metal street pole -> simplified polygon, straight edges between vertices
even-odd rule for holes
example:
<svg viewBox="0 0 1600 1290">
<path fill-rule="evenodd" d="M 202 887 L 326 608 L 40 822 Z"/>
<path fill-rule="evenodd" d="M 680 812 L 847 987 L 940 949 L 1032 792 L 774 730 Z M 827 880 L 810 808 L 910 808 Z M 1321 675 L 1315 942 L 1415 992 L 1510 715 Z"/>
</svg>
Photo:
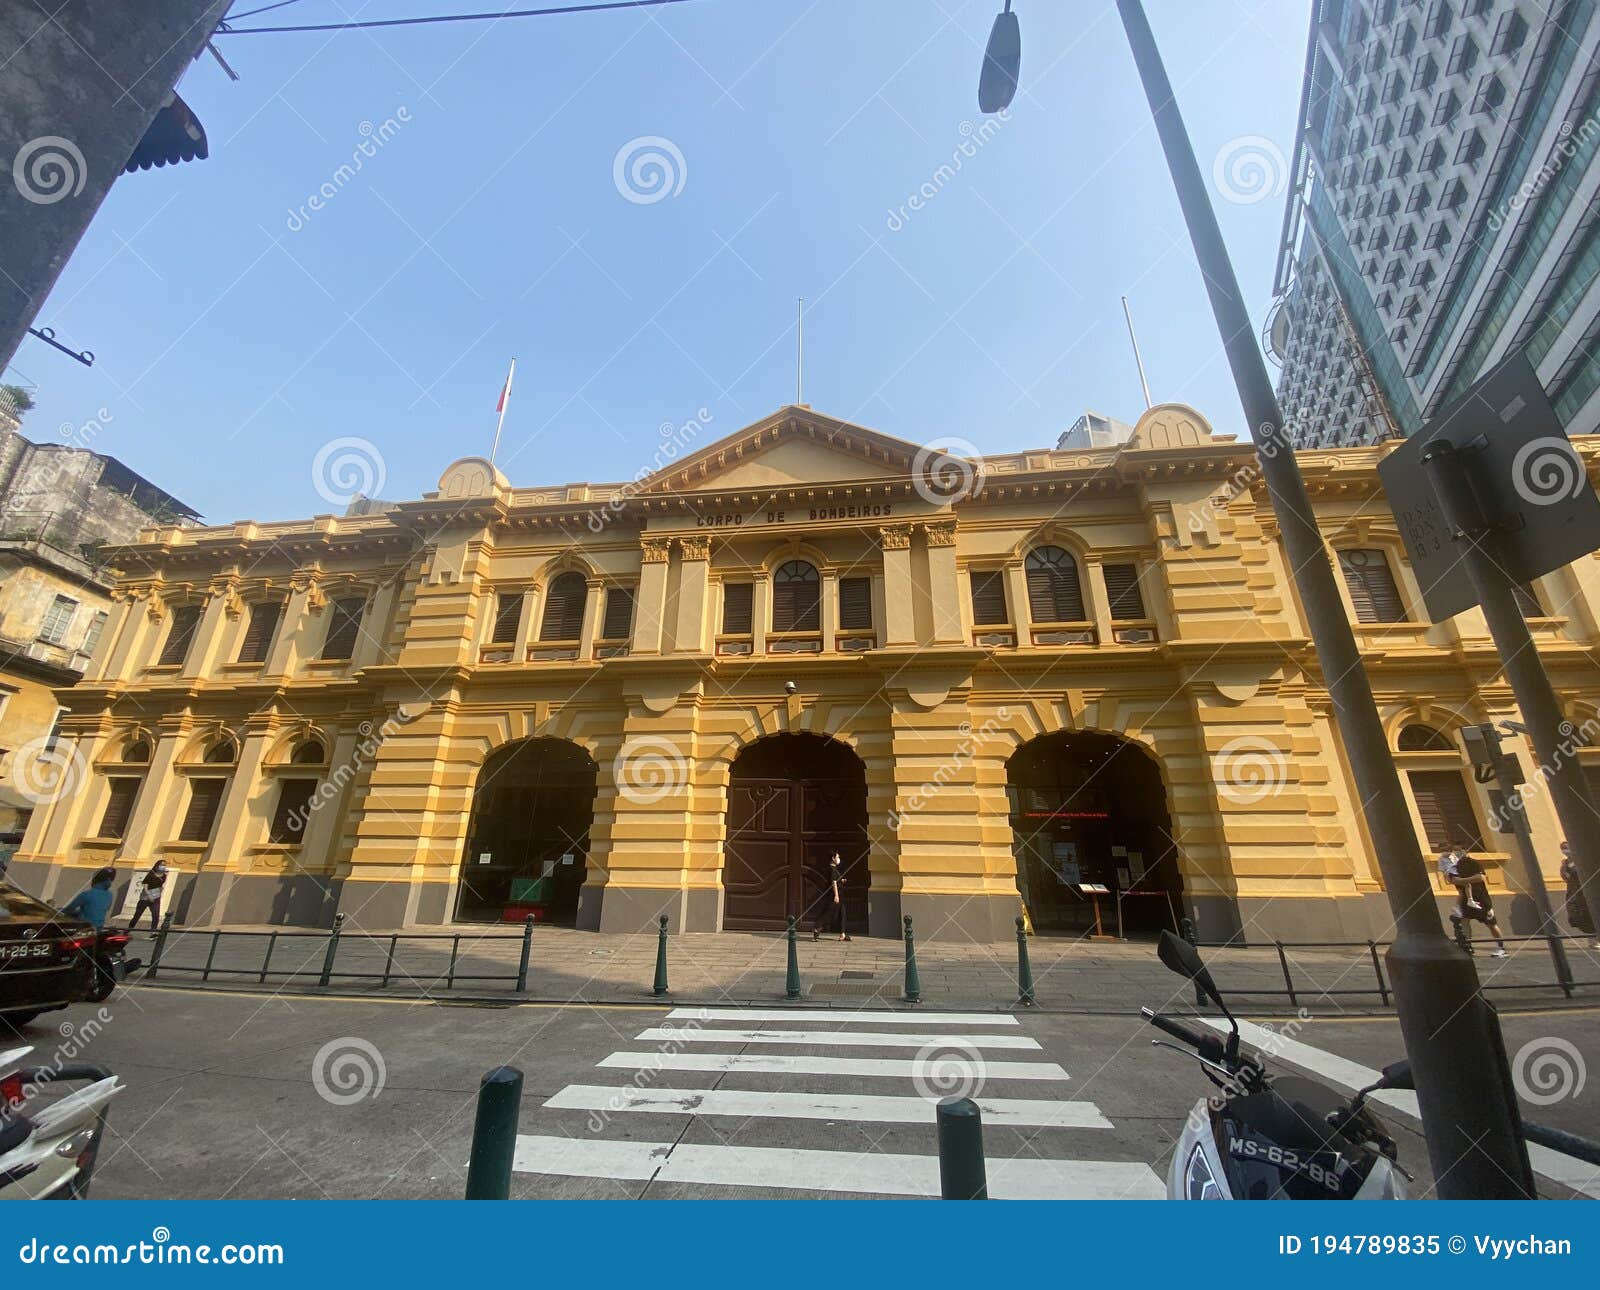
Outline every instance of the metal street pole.
<svg viewBox="0 0 1600 1290">
<path fill-rule="evenodd" d="M 1506 676 L 1520 709 L 1576 867 L 1592 920 L 1600 915 L 1600 816 L 1592 803 L 1575 745 L 1563 743 L 1561 728 L 1566 721 L 1522 615 L 1497 549 L 1499 536 L 1489 524 L 1472 482 L 1468 460 L 1442 436 L 1424 445 L 1422 460 L 1476 593 Z"/>
<path fill-rule="evenodd" d="M 1483 997 L 1472 960 L 1445 937 L 1432 887 L 1371 690 L 1273 388 L 1170 83 L 1139 0 L 1117 0 L 1247 418 L 1254 433 L 1260 462 L 1375 848 L 1397 933 L 1387 956 L 1406 1051 L 1411 1059 L 1437 1193 L 1442 1198 L 1533 1198 L 1535 1193 L 1496 1014 Z"/>
</svg>

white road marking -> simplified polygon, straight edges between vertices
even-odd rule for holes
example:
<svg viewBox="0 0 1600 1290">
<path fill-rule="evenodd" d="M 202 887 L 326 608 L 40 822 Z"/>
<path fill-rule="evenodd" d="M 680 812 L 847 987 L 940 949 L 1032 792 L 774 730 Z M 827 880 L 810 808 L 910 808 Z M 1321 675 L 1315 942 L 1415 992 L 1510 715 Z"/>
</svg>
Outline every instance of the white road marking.
<svg viewBox="0 0 1600 1290">
<path fill-rule="evenodd" d="M 934 1101 L 915 1096 L 752 1091 L 725 1089 L 680 1089 L 655 1087 L 570 1085 L 543 1103 L 546 1108 L 749 1118 L 809 1119 L 850 1122 L 934 1124 Z M 1065 1128 L 1110 1129 L 1112 1125 L 1092 1102 L 976 1097 L 986 1125 L 1025 1128 Z"/>
<path fill-rule="evenodd" d="M 699 1043 L 769 1043 L 826 1046 L 898 1047 L 923 1048 L 931 1046 L 975 1048 L 1040 1050 L 1038 1041 L 1023 1035 L 899 1034 L 885 1032 L 752 1029 L 702 1029 L 688 1026 L 678 1027 L 649 1028 L 634 1037 L 640 1041 Z"/>
<path fill-rule="evenodd" d="M 792 1021 L 808 1023 L 823 1022 L 834 1024 L 1000 1026 L 1018 1026 L 1016 1016 L 1002 1013 L 947 1013 L 908 1011 L 851 1011 L 826 1009 L 754 1009 L 732 1008 L 721 1009 L 680 1007 L 668 1013 L 669 1019 L 744 1022 Z"/>
<path fill-rule="evenodd" d="M 1241 1039 L 1277 1059 L 1310 1072 L 1349 1092 L 1371 1085 L 1380 1078 L 1380 1072 L 1310 1045 L 1289 1038 L 1251 1022 L 1240 1021 Z M 1600 1171 L 1577 1158 L 1531 1142 L 1528 1147 L 1530 1161 L 1536 1173 L 1547 1179 L 1600 1200 Z M 1420 1124 L 1420 1112 L 1416 1092 L 1408 1090 L 1382 1090 L 1372 1095 L 1371 1101 L 1381 1103 Z M 1228 1032 L 1227 1022 L 1211 1018 L 1199 1018 L 1204 1024 L 1224 1034 Z"/>
<path fill-rule="evenodd" d="M 939 1196 L 938 1157 L 903 1154 L 592 1140 L 519 1134 L 513 1169 L 525 1173 L 707 1185 L 926 1197 Z M 1015 1158 L 988 1162 L 989 1194 L 996 1199 L 1161 1199 L 1166 1187 L 1149 1167 L 1141 1163 Z"/>
<path fill-rule="evenodd" d="M 928 1070 L 929 1063 L 910 1060 L 840 1058 L 784 1055 L 636 1052 L 614 1052 L 598 1063 L 600 1067 L 633 1069 L 788 1074 L 880 1076 L 910 1078 Z M 988 1079 L 1068 1080 L 1069 1076 L 1058 1064 L 1047 1062 L 982 1061 L 971 1064 L 973 1075 Z M 953 1073 L 956 1063 L 946 1057 L 937 1062 L 941 1084 Z"/>
</svg>

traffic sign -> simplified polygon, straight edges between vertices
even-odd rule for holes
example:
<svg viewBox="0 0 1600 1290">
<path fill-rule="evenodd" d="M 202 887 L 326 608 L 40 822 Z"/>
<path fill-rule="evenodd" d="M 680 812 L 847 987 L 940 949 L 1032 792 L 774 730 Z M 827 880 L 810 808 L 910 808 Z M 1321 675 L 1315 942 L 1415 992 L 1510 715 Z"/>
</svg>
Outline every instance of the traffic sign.
<svg viewBox="0 0 1600 1290">
<path fill-rule="evenodd" d="M 1588 480 L 1584 462 L 1573 447 L 1528 358 L 1521 351 L 1502 362 L 1380 464 L 1378 471 L 1416 574 L 1430 620 L 1440 622 L 1478 604 L 1478 598 L 1421 459 L 1431 441 L 1448 439 L 1469 465 L 1474 490 L 1488 522 L 1498 530 L 1495 558 L 1512 582 L 1527 583 L 1600 548 L 1600 500 Z"/>
</svg>

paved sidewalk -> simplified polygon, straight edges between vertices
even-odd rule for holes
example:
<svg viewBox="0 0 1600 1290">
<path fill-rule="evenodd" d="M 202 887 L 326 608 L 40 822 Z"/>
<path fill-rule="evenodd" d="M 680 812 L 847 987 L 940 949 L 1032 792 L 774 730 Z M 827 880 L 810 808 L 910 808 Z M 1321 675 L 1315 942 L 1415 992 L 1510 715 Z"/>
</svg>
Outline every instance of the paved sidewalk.
<svg viewBox="0 0 1600 1290">
<path fill-rule="evenodd" d="M 635 1003 L 650 1000 L 658 938 L 653 934 L 603 934 L 539 926 L 533 932 L 526 992 L 514 990 L 523 938 L 516 929 L 466 927 L 445 932 L 399 931 L 392 952 L 387 933 L 341 936 L 328 990 L 478 1000 Z M 1226 997 L 1251 1013 L 1310 1011 L 1317 1015 L 1387 1010 L 1367 945 L 1324 949 L 1284 949 L 1295 996 L 1289 997 L 1280 952 L 1272 947 L 1206 948 L 1204 955 Z M 1043 1010 L 1130 1013 L 1142 1006 L 1181 1008 L 1193 1005 L 1193 988 L 1160 966 L 1153 942 L 1110 943 L 1037 936 L 1028 940 L 1038 1006 Z M 157 972 L 162 984 L 199 985 L 209 960 L 208 986 L 269 992 L 316 989 L 328 946 L 328 933 L 234 927 L 171 930 Z M 783 1004 L 787 947 L 781 934 L 691 933 L 668 938 L 670 1001 L 680 1004 Z M 797 945 L 805 1006 L 894 1008 L 903 1005 L 904 948 L 898 940 L 862 937 L 846 943 L 800 937 Z M 932 942 L 916 947 L 924 1006 L 1006 1010 L 1018 1002 L 1017 960 L 1014 946 Z M 1513 942 L 1509 958 L 1494 960 L 1481 945 L 1476 964 L 1483 980 L 1501 1006 L 1559 1006 L 1568 1002 L 1557 986 L 1545 942 Z M 1579 984 L 1571 1003 L 1600 1005 L 1600 955 L 1584 940 L 1569 940 L 1567 949 Z M 129 951 L 149 964 L 154 939 L 140 931 Z M 262 979 L 270 944 L 270 970 Z"/>
</svg>

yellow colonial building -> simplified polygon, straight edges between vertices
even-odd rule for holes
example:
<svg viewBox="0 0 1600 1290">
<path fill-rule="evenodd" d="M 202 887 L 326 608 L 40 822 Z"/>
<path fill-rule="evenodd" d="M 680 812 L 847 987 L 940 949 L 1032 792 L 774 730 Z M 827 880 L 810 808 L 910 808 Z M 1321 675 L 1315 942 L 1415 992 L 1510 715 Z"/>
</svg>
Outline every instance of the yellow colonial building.
<svg viewBox="0 0 1600 1290">
<path fill-rule="evenodd" d="M 1004 940 L 1023 909 L 1038 932 L 1147 931 L 1190 915 L 1205 938 L 1365 938 L 1388 930 L 1387 906 L 1320 673 L 1249 445 L 1217 437 L 1194 409 L 1164 404 L 1127 429 L 1090 417 L 1056 447 L 989 457 L 912 444 L 793 405 L 716 442 L 695 422 L 664 440 L 655 469 L 628 483 L 513 488 L 486 460 L 459 460 L 420 501 L 290 523 L 151 529 L 115 553 L 117 607 L 83 683 L 63 692 L 62 740 L 82 766 L 75 791 L 37 811 L 11 877 L 61 900 L 107 862 L 128 878 L 161 855 L 175 868 L 179 921 L 327 925 L 337 909 L 356 928 L 535 918 L 636 932 L 666 913 L 675 932 L 832 925 L 828 861 L 839 855 L 849 927 L 890 936 L 909 913 L 922 936 Z M 1304 452 L 1301 458 L 1427 848 L 1463 841 L 1485 860 L 1516 924 L 1529 914 L 1520 870 L 1462 753 L 1461 726 L 1516 715 L 1479 614 L 1431 627 L 1376 478 L 1383 447 Z M 1533 631 L 1573 720 L 1574 756 L 1600 731 L 1596 565 L 1590 558 L 1526 590 Z M 1555 882 L 1559 837 L 1547 796 L 1530 793 L 1527 808 L 1547 878 Z M 1600 438 L 1576 441 L 1593 463 Z"/>
</svg>

